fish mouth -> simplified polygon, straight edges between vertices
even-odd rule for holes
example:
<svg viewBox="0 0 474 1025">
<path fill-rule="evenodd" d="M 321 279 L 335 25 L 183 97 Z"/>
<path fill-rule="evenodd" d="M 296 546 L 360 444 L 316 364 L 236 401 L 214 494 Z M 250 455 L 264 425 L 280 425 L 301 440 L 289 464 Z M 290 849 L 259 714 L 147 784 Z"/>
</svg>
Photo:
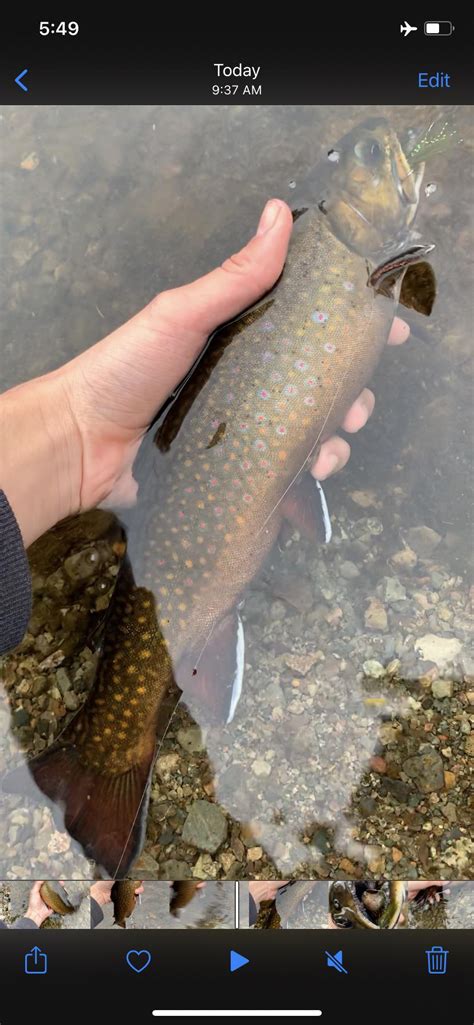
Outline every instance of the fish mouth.
<svg viewBox="0 0 474 1025">
<path fill-rule="evenodd" d="M 366 122 L 346 135 L 338 147 L 339 161 L 332 161 L 321 181 L 321 190 L 318 197 L 318 206 L 330 230 L 350 249 L 378 263 L 382 262 L 383 258 L 407 248 L 414 239 L 412 227 L 417 211 L 424 172 L 424 163 L 420 162 L 415 168 L 411 166 L 396 134 L 385 121 Z"/>
</svg>

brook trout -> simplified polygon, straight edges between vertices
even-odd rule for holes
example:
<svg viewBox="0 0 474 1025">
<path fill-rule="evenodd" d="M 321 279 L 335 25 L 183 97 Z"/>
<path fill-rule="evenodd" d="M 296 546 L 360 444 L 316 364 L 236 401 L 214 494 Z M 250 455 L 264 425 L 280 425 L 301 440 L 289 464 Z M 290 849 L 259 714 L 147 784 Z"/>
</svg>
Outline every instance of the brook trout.
<svg viewBox="0 0 474 1025">
<path fill-rule="evenodd" d="M 406 887 L 404 882 L 393 881 L 378 887 L 374 885 L 367 889 L 366 884 L 347 881 L 338 881 L 331 883 L 329 893 L 329 910 L 334 923 L 341 928 L 390 929 L 396 928 L 406 901 Z"/>
<path fill-rule="evenodd" d="M 65 890 L 58 881 L 48 881 L 43 883 L 40 889 L 40 895 L 45 904 L 55 912 L 61 915 L 68 915 L 73 913 L 76 909 Z"/>
<path fill-rule="evenodd" d="M 433 247 L 415 244 L 411 231 L 418 203 L 423 163 L 412 172 L 395 133 L 385 121 L 373 119 L 342 138 L 321 169 L 308 179 L 308 200 L 297 215 L 285 271 L 274 289 L 258 305 L 218 332 L 159 426 L 155 443 L 162 453 L 158 472 L 152 473 L 138 501 L 145 504 L 147 519 L 140 533 L 141 552 L 134 561 L 135 584 L 128 565 L 123 568 L 111 606 L 96 682 L 88 701 L 53 746 L 30 762 L 29 769 L 38 788 L 63 810 L 65 828 L 109 874 L 126 873 L 141 847 L 147 811 L 148 786 L 166 700 L 180 691 L 198 720 L 231 721 L 241 692 L 244 662 L 244 633 L 237 605 L 275 543 L 285 518 L 313 539 L 330 539 L 330 521 L 321 488 L 306 471 L 320 444 L 340 425 L 347 410 L 371 376 L 384 349 L 398 300 L 413 301 L 419 267 L 423 269 L 425 306 L 430 307 L 433 290 L 425 288 L 433 273 L 423 257 Z M 25 791 L 23 786 L 9 780 L 5 788 Z"/>
<path fill-rule="evenodd" d="M 186 881 L 175 881 L 172 885 L 172 894 L 170 902 L 170 914 L 175 917 L 179 917 L 180 911 L 184 908 L 191 902 L 197 891 L 199 885 L 199 881 L 184 880 Z"/>
<path fill-rule="evenodd" d="M 136 890 L 141 884 L 141 880 L 122 880 L 114 882 L 111 892 L 111 898 L 113 903 L 114 917 L 114 923 L 122 928 L 126 928 L 126 919 L 130 917 L 134 910 L 137 902 Z"/>
</svg>

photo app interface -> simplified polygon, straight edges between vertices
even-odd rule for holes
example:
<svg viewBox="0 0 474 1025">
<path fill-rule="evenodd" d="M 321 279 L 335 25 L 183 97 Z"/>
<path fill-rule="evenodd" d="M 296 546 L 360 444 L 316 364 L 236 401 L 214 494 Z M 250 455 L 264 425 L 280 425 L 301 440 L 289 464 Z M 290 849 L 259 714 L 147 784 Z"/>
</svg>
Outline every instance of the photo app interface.
<svg viewBox="0 0 474 1025">
<path fill-rule="evenodd" d="M 199 1015 L 302 1015 L 339 1023 L 362 1000 L 371 1020 L 418 1022 L 456 1007 L 458 1025 L 473 1021 L 468 979 L 474 923 L 472 533 L 472 186 L 473 134 L 471 26 L 467 18 L 437 21 L 325 14 L 307 30 L 243 31 L 167 13 L 139 19 L 9 17 L 1 45 L 0 124 L 1 359 L 0 434 L 0 928 L 3 1025 L 26 1020 L 61 1021 L 59 994 L 74 991 L 70 1021 Z"/>
</svg>

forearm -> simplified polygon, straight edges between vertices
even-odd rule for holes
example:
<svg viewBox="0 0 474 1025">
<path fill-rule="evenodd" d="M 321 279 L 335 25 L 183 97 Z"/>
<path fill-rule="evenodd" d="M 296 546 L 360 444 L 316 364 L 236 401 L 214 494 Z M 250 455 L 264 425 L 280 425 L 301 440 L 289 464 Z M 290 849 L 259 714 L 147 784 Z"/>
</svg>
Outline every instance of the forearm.
<svg viewBox="0 0 474 1025">
<path fill-rule="evenodd" d="M 61 372 L 55 372 L 16 387 L 0 396 L 0 485 L 7 497 L 19 525 L 25 547 L 61 519 L 77 511 L 80 492 L 81 466 L 78 432 L 61 377 Z"/>
<path fill-rule="evenodd" d="M 46 916 L 42 916 L 35 912 L 28 909 L 25 914 L 25 916 L 17 920 L 14 925 L 14 928 L 19 929 L 25 929 L 40 928 Z"/>
</svg>

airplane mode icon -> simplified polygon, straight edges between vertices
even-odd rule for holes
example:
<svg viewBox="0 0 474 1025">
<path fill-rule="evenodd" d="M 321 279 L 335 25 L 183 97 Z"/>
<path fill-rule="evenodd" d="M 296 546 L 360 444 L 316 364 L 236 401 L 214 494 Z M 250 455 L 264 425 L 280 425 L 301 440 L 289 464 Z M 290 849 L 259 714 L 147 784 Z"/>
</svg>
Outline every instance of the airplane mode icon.
<svg viewBox="0 0 474 1025">
<path fill-rule="evenodd" d="M 406 37 L 412 32 L 417 30 L 417 27 L 413 26 L 411 26 L 405 19 L 405 21 L 404 25 L 400 25 L 400 32 Z"/>
</svg>

